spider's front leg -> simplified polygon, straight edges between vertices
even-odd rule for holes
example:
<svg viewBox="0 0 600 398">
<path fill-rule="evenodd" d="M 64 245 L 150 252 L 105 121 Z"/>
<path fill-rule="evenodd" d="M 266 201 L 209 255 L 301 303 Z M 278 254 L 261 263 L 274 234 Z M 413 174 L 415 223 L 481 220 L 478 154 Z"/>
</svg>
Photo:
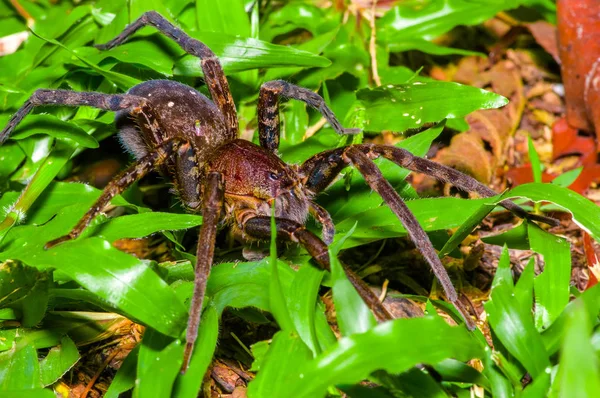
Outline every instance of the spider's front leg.
<svg viewBox="0 0 600 398">
<path fill-rule="evenodd" d="M 8 123 L 0 132 L 0 144 L 2 144 L 10 135 L 13 130 L 34 107 L 47 105 L 56 106 L 88 106 L 103 110 L 112 111 L 116 111 L 139 108 L 140 110 L 146 106 L 146 99 L 141 97 L 125 94 L 108 94 L 93 92 L 76 92 L 68 90 L 60 90 L 38 89 L 32 95 L 11 118 Z"/>
<path fill-rule="evenodd" d="M 223 177 L 220 173 L 214 172 L 210 172 L 207 177 L 202 208 L 203 223 L 200 230 L 197 251 L 197 261 L 195 271 L 195 275 L 194 290 L 191 303 L 186 336 L 186 345 L 184 353 L 184 358 L 181 373 L 185 373 L 189 365 L 194 345 L 197 338 L 202 309 L 203 299 L 205 294 L 207 282 L 213 260 L 217 229 L 218 224 L 223 206 L 224 194 L 223 181 Z"/>
<path fill-rule="evenodd" d="M 137 161 L 122 172 L 109 183 L 92 207 L 80 220 L 72 230 L 66 235 L 53 240 L 44 245 L 46 250 L 58 244 L 71 240 L 76 239 L 97 215 L 99 215 L 112 199 L 130 186 L 134 182 L 140 179 L 148 173 L 160 166 L 177 151 L 177 149 L 181 142 L 178 138 L 174 138 L 163 143 L 147 155 Z"/>
<path fill-rule="evenodd" d="M 302 172 L 306 177 L 305 186 L 309 191 L 316 193 L 326 188 L 346 165 L 353 165 L 361 172 L 369 186 L 381 196 L 390 208 L 394 212 L 406 229 L 410 237 L 429 264 L 442 287 L 448 300 L 454 305 L 461 314 L 468 328 L 474 329 L 475 325 L 462 304 L 458 299 L 458 295 L 428 236 L 398 194 L 384 177 L 381 172 L 368 156 L 362 150 L 360 145 L 336 149 L 318 154 L 304 163 L 301 168 Z"/>
<path fill-rule="evenodd" d="M 278 238 L 289 241 L 298 243 L 305 247 L 308 252 L 322 269 L 330 271 L 330 260 L 327 245 L 318 237 L 308 230 L 301 224 L 291 220 L 280 218 L 275 218 Z M 343 265 L 346 275 L 363 300 L 373 312 L 377 319 L 381 321 L 394 319 L 391 315 L 384 307 L 379 299 L 362 279 L 347 267 Z M 271 218 L 266 216 L 259 216 L 248 219 L 244 222 L 243 227 L 244 232 L 252 237 L 264 240 L 270 239 L 271 235 Z"/>
<path fill-rule="evenodd" d="M 230 139 L 236 139 L 238 132 L 238 123 L 235 105 L 229 87 L 227 80 L 217 57 L 210 48 L 198 40 L 191 37 L 182 30 L 175 26 L 160 14 L 155 11 L 148 11 L 128 26 L 116 37 L 107 43 L 95 46 L 101 50 L 110 49 L 119 45 L 126 41 L 129 37 L 144 26 L 153 26 L 160 32 L 173 40 L 187 53 L 200 58 L 201 62 L 201 66 L 207 86 L 211 95 L 212 99 L 218 107 L 225 118 L 228 134 Z"/>
</svg>

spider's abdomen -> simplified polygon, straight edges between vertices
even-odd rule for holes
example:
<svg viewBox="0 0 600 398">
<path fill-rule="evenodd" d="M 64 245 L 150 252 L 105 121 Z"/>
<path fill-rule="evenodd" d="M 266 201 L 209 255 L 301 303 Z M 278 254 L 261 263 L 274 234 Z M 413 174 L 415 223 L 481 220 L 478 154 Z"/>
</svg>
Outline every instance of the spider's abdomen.
<svg viewBox="0 0 600 398">
<path fill-rule="evenodd" d="M 215 104 L 201 93 L 189 86 L 178 82 L 166 80 L 152 80 L 140 84 L 130 89 L 127 93 L 146 98 L 153 112 L 142 111 L 135 115 L 128 112 L 118 112 L 116 118 L 120 138 L 125 147 L 138 159 L 147 154 L 150 148 L 171 137 L 181 137 L 196 147 L 198 160 L 205 158 L 204 154 L 225 142 L 236 137 L 229 137 L 225 124 L 224 118 Z"/>
</svg>

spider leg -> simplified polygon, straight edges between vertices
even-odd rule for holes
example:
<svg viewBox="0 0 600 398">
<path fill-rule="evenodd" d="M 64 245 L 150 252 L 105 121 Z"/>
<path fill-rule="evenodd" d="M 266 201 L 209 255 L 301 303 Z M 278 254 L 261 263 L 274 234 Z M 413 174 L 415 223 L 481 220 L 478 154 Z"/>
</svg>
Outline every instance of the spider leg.
<svg viewBox="0 0 600 398">
<path fill-rule="evenodd" d="M 359 129 L 347 129 L 342 126 L 332 111 L 326 104 L 322 97 L 310 90 L 281 80 L 275 80 L 264 83 L 261 87 L 259 97 L 258 110 L 259 141 L 261 146 L 271 151 L 275 151 L 279 145 L 280 134 L 279 103 L 279 97 L 285 97 L 295 99 L 301 101 L 318 110 L 329 123 L 336 132 L 340 134 L 355 134 L 359 132 Z"/>
<path fill-rule="evenodd" d="M 400 166 L 410 170 L 430 175 L 443 182 L 449 182 L 460 189 L 469 192 L 474 192 L 478 194 L 482 197 L 489 197 L 497 195 L 495 191 L 480 182 L 474 178 L 449 167 L 430 160 L 412 155 L 409 151 L 397 147 L 381 145 L 363 144 L 360 149 L 370 157 L 374 157 L 382 156 Z M 503 207 L 519 217 L 542 222 L 552 226 L 559 226 L 559 221 L 553 218 L 529 213 L 508 199 L 500 202 Z"/>
<path fill-rule="evenodd" d="M 163 143 L 147 155 L 137 161 L 122 172 L 109 183 L 90 210 L 85 214 L 71 231 L 66 235 L 58 238 L 46 243 L 45 249 L 48 249 L 58 244 L 71 240 L 76 239 L 96 216 L 102 212 L 102 211 L 115 196 L 121 193 L 133 183 L 143 177 L 150 171 L 161 165 L 170 157 L 175 153 L 179 144 L 179 139 L 172 139 Z"/>
<path fill-rule="evenodd" d="M 303 225 L 291 220 L 280 218 L 276 218 L 277 238 L 299 243 L 305 247 L 308 252 L 322 269 L 330 271 L 330 260 L 327 245 L 318 237 L 306 229 Z M 344 269 L 348 278 L 363 300 L 369 307 L 380 321 L 389 320 L 394 319 L 384 307 L 378 298 L 361 278 L 344 265 Z M 267 216 L 258 216 L 249 219 L 243 224 L 243 229 L 245 233 L 255 238 L 268 240 L 271 236 L 271 218 Z"/>
<path fill-rule="evenodd" d="M 207 46 L 198 40 L 191 37 L 183 31 L 175 26 L 160 14 L 155 11 L 148 11 L 141 16 L 135 21 L 127 26 L 117 37 L 106 43 L 95 46 L 101 50 L 110 49 L 119 45 L 126 41 L 129 37 L 144 26 L 151 25 L 177 43 L 186 53 L 200 58 L 203 74 L 212 98 L 225 117 L 226 125 L 231 139 L 236 138 L 238 133 L 238 123 L 235 105 L 229 87 L 227 80 L 217 57 Z"/>
<path fill-rule="evenodd" d="M 309 208 L 309 213 L 315 218 L 322 227 L 322 238 L 324 242 L 328 245 L 332 243 L 335 233 L 335 227 L 332 219 L 330 214 L 324 208 L 317 204 L 311 201 Z"/>
<path fill-rule="evenodd" d="M 471 177 L 454 169 L 424 158 L 417 157 L 404 149 L 391 146 L 371 144 L 363 144 L 353 146 L 372 159 L 382 156 L 403 168 L 433 176 L 439 180 L 450 182 L 459 189 L 469 192 L 475 192 L 484 198 L 497 195 L 495 191 Z M 301 167 L 301 173 L 306 176 L 306 187 L 316 194 L 326 188 L 346 165 L 342 155 L 349 147 L 345 147 L 319 153 L 306 161 Z M 509 200 L 504 200 L 499 204 L 519 217 L 542 222 L 552 226 L 558 225 L 558 220 L 549 217 L 528 213 L 523 209 Z"/>
<path fill-rule="evenodd" d="M 88 106 L 104 110 L 113 111 L 117 111 L 126 109 L 146 106 L 146 99 L 136 96 L 125 94 L 108 94 L 93 92 L 75 92 L 68 90 L 57 90 L 37 89 L 31 96 L 11 118 L 8 123 L 0 132 L 0 145 L 10 136 L 12 131 L 35 106 L 49 105 Z"/>
<path fill-rule="evenodd" d="M 381 172 L 368 156 L 364 153 L 362 145 L 339 148 L 318 154 L 301 166 L 307 178 L 306 187 L 315 191 L 324 189 L 346 165 L 354 165 L 361 173 L 370 187 L 380 195 L 405 227 L 410 237 L 431 267 L 436 277 L 442 286 L 447 298 L 459 311 L 469 329 L 474 329 L 475 325 L 458 299 L 458 295 L 428 236 L 398 194 L 391 185 L 383 176 Z"/>
<path fill-rule="evenodd" d="M 184 358 L 181 373 L 185 373 L 188 367 L 195 342 L 197 338 L 202 309 L 202 305 L 208 278 L 213 260 L 215 243 L 218 223 L 223 205 L 224 192 L 223 185 L 223 178 L 221 174 L 216 172 L 210 172 L 207 178 L 205 195 L 204 196 L 202 213 L 203 217 L 203 223 L 200 229 L 197 252 L 197 261 L 195 271 L 195 275 L 194 290 L 190 309 L 190 313 L 186 335 L 186 345 L 184 353 Z"/>
</svg>

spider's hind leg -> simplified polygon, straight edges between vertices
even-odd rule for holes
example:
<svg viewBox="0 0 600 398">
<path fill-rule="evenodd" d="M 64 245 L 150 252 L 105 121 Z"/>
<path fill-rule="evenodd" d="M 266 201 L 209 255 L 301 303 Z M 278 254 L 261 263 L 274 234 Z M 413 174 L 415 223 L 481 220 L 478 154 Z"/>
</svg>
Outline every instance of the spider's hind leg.
<svg viewBox="0 0 600 398">
<path fill-rule="evenodd" d="M 0 132 L 0 145 L 6 140 L 17 125 L 21 122 L 23 118 L 37 106 L 49 105 L 56 106 L 88 106 L 109 111 L 117 111 L 131 108 L 142 107 L 146 105 L 146 99 L 141 97 L 125 94 L 108 94 L 93 92 L 76 92 L 68 90 L 60 90 L 38 89 L 32 95 L 11 118 L 8 123 Z"/>
<path fill-rule="evenodd" d="M 97 215 L 99 215 L 112 199 L 130 186 L 134 182 L 140 179 L 152 170 L 161 165 L 176 152 L 180 143 L 180 139 L 172 139 L 165 142 L 155 148 L 147 155 L 137 161 L 114 178 L 106 187 L 100 196 L 91 208 L 80 220 L 72 230 L 66 235 L 53 240 L 44 245 L 46 250 L 58 244 L 71 240 L 76 239 Z"/>
<path fill-rule="evenodd" d="M 149 25 L 154 27 L 163 34 L 175 41 L 185 52 L 200 58 L 202 71 L 213 101 L 214 101 L 225 118 L 228 133 L 231 139 L 236 139 L 238 132 L 238 125 L 236 109 L 229 87 L 228 83 L 222 68 L 216 56 L 208 46 L 198 40 L 191 37 L 182 30 L 175 26 L 160 14 L 155 11 L 148 11 L 141 16 L 129 25 L 116 37 L 107 43 L 95 46 L 101 50 L 110 49 L 119 45 L 126 41 L 130 36 L 143 27 Z"/>
</svg>

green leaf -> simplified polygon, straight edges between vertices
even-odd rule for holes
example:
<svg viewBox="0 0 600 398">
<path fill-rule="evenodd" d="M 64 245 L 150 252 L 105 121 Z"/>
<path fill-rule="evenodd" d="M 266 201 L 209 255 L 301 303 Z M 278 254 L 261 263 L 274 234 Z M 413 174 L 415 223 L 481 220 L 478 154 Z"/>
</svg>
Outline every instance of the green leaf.
<svg viewBox="0 0 600 398">
<path fill-rule="evenodd" d="M 567 188 L 569 186 L 577 179 L 583 170 L 583 166 L 577 168 L 563 173 L 557 177 L 552 180 L 552 184 L 558 185 L 558 186 Z"/>
<path fill-rule="evenodd" d="M 298 370 L 303 368 L 309 362 L 312 357 L 312 353 L 295 332 L 282 330 L 276 333 L 265 356 L 261 362 L 260 369 L 255 379 L 248 385 L 248 395 L 252 397 L 300 397 L 293 390 L 293 383 L 297 377 Z"/>
<path fill-rule="evenodd" d="M 208 32 L 188 32 L 194 37 L 202 41 L 216 53 L 226 73 L 230 73 L 263 68 L 272 68 L 292 66 L 311 67 L 326 67 L 332 63 L 327 58 L 305 51 L 286 46 L 278 45 L 251 38 L 242 38 L 230 36 L 222 33 Z M 190 55 L 186 55 L 175 63 L 174 74 L 185 76 L 202 76 L 199 59 Z"/>
<path fill-rule="evenodd" d="M 178 374 L 183 361 L 183 354 L 184 348 L 180 340 L 176 339 L 155 355 L 152 360 L 146 367 L 145 371 L 141 373 L 136 381 L 136 386 L 133 394 L 138 397 L 146 397 L 150 396 L 165 397 L 170 396 L 174 381 Z"/>
<path fill-rule="evenodd" d="M 390 43 L 403 40 L 418 39 L 431 40 L 449 31 L 457 25 L 473 25 L 478 24 L 492 17 L 500 11 L 515 8 L 528 0 L 488 0 L 484 1 L 456 0 L 432 0 L 427 2 L 415 1 L 408 1 L 400 3 L 386 13 L 377 23 L 379 29 L 378 39 Z"/>
<path fill-rule="evenodd" d="M 198 27 L 200 31 L 226 33 L 230 35 L 245 37 L 250 37 L 250 24 L 248 16 L 245 11 L 244 4 L 241 0 L 231 0 L 227 2 L 223 2 L 206 0 L 196 0 L 196 14 Z"/>
<path fill-rule="evenodd" d="M 357 92 L 357 98 L 363 104 L 366 120 L 365 131 L 379 131 L 388 130 L 401 132 L 410 129 L 420 127 L 426 123 L 437 122 L 446 118 L 461 118 L 478 109 L 489 109 L 501 107 L 508 103 L 507 99 L 497 94 L 471 86 L 462 85 L 457 83 L 436 81 L 416 81 L 410 84 L 394 85 L 390 84 L 372 89 L 362 89 Z"/>
<path fill-rule="evenodd" d="M 21 340 L 16 342 L 11 349 L 0 353 L 0 391 L 11 390 L 33 389 L 42 387 L 40 372 L 37 355 L 37 351 L 33 345 L 26 344 Z"/>
<path fill-rule="evenodd" d="M 56 398 L 56 396 L 52 390 L 48 389 L 29 389 L 25 390 L 12 390 L 2 391 L 2 398 L 20 398 L 24 397 L 31 398 Z"/>
<path fill-rule="evenodd" d="M 532 141 L 531 136 L 528 136 L 528 152 L 533 174 L 533 178 L 534 182 L 538 183 L 542 183 L 542 165 L 540 161 L 539 156 Z"/>
<path fill-rule="evenodd" d="M 219 333 L 219 327 L 218 323 L 219 315 L 214 307 L 209 304 L 205 309 L 202 315 L 198 336 L 187 372 L 176 379 L 173 392 L 173 396 L 178 397 L 187 397 L 194 398 L 198 396 L 204 376 L 212 360 L 216 346 Z"/>
<path fill-rule="evenodd" d="M 526 222 L 521 222 L 520 224 L 506 231 L 496 235 L 492 235 L 481 238 L 482 241 L 486 243 L 501 246 L 506 245 L 509 249 L 529 250 L 530 248 L 527 224 Z"/>
<path fill-rule="evenodd" d="M 402 41 L 394 40 L 387 45 L 390 52 L 400 52 L 412 50 L 417 50 L 428 54 L 444 56 L 449 55 L 455 55 L 475 56 L 486 57 L 487 55 L 480 52 L 466 50 L 462 49 L 442 46 L 424 39 L 413 38 Z"/>
<path fill-rule="evenodd" d="M 283 291 L 283 287 L 280 281 L 278 271 L 277 246 L 277 230 L 275 218 L 275 201 L 272 201 L 271 212 L 270 229 L 271 233 L 270 252 L 270 257 L 271 273 L 269 287 L 269 304 L 270 310 L 282 331 L 290 331 L 294 330 L 294 324 L 290 316 Z"/>
<path fill-rule="evenodd" d="M 305 264 L 297 272 L 291 284 L 289 292 L 286 296 L 288 309 L 295 329 L 304 343 L 308 346 L 314 355 L 317 355 L 321 350 L 318 342 L 315 321 L 315 311 L 317 307 L 316 303 L 321 281 L 325 272 L 309 264 Z"/>
<path fill-rule="evenodd" d="M 518 186 L 502 195 L 501 199 L 520 197 L 524 197 L 534 201 L 550 201 L 570 212 L 573 216 L 573 221 L 590 234 L 595 240 L 600 241 L 600 208 L 590 200 L 575 192 L 552 184 L 529 183 Z"/>
<path fill-rule="evenodd" d="M 95 138 L 87 134 L 84 130 L 73 123 L 62 120 L 51 114 L 39 114 L 35 115 L 28 115 L 15 129 L 9 139 L 16 140 L 20 140 L 38 134 L 46 134 L 55 138 L 68 139 L 85 148 L 98 148 L 99 145 Z M 8 122 L 9 117 L 7 116 L 0 116 L 0 126 L 5 126 Z"/>
<path fill-rule="evenodd" d="M 448 241 L 444 244 L 443 248 L 439 251 L 438 256 L 442 258 L 450 253 L 457 248 L 464 239 L 470 234 L 471 234 L 475 227 L 480 224 L 483 219 L 495 208 L 495 204 L 483 204 L 476 212 L 472 213 L 466 221 L 456 230 Z"/>
<path fill-rule="evenodd" d="M 329 255 L 331 266 L 331 272 L 333 296 L 336 312 L 337 321 L 342 335 L 346 336 L 366 332 L 376 325 L 377 321 L 352 284 L 349 280 L 344 269 L 337 256 L 346 239 L 352 235 L 356 226 L 356 224 L 346 235 L 331 245 L 329 249 Z"/>
<path fill-rule="evenodd" d="M 588 318 L 588 324 L 591 325 L 595 323 L 600 311 L 600 283 L 584 291 L 579 298 L 569 303 L 565 309 L 552 325 L 548 329 L 543 332 L 542 337 L 545 346 L 549 354 L 553 355 L 558 351 L 562 344 L 567 330 L 567 324 L 573 316 L 571 315 L 576 309 L 580 302 L 584 304 Z"/>
<path fill-rule="evenodd" d="M 251 306 L 270 312 L 269 290 L 271 263 L 266 259 L 259 262 L 235 263 L 224 263 L 213 266 L 207 285 L 207 296 L 210 297 L 218 313 L 221 314 L 224 308 L 230 306 L 236 308 Z M 278 260 L 278 276 L 284 290 L 288 289 L 294 277 L 294 273 L 286 263 Z"/>
<path fill-rule="evenodd" d="M 525 308 L 515 298 L 509 259 L 508 250 L 505 246 L 501 257 L 496 275 L 494 279 L 491 296 L 491 300 L 484 304 L 490 325 L 503 346 L 520 362 L 535 380 L 539 375 L 543 374 L 550 365 L 547 353 L 540 337 L 535 328 L 531 314 L 530 308 Z"/>
<path fill-rule="evenodd" d="M 10 212 L 8 212 L 5 218 L 0 224 L 0 241 L 11 228 L 22 220 L 23 216 L 52 181 L 69 159 L 74 152 L 74 148 L 64 145 L 59 145 L 41 164 L 35 174 L 30 180 L 15 203 L 10 206 Z"/>
<path fill-rule="evenodd" d="M 286 377 L 287 396 L 302 397 L 324 397 L 329 385 L 358 383 L 376 369 L 382 369 L 392 373 L 399 373 L 405 371 L 418 364 L 434 364 L 450 357 L 463 361 L 481 357 L 485 351 L 475 337 L 463 327 L 452 327 L 439 317 L 426 317 L 424 318 L 398 319 L 381 324 L 364 333 L 344 337 L 336 344 L 310 362 L 300 361 L 299 365 Z"/>
<path fill-rule="evenodd" d="M 545 231 L 533 224 L 528 226 L 528 233 L 531 249 L 543 256 L 545 265 L 542 273 L 534 281 L 536 305 L 535 310 L 535 317 L 536 327 L 540 330 L 548 328 L 553 321 L 560 315 L 569 301 L 569 284 L 571 276 L 571 258 L 570 245 L 567 240 L 551 234 Z"/>
<path fill-rule="evenodd" d="M 65 243 L 46 251 L 42 245 L 50 238 L 41 235 L 41 242 L 28 249 L 26 242 L 18 241 L 14 245 L 14 249 L 0 253 L 0 258 L 8 258 L 19 259 L 27 264 L 41 268 L 52 267 L 64 273 L 111 305 L 132 317 L 170 336 L 178 336 L 183 329 L 187 318 L 187 311 L 169 286 L 143 262 L 114 248 L 105 240 L 98 238 L 82 239 Z M 56 217 L 52 222 L 58 221 Z"/>
<path fill-rule="evenodd" d="M 39 362 L 42 383 L 44 386 L 48 386 L 52 384 L 62 377 L 67 371 L 73 367 L 80 357 L 79 353 L 75 344 L 68 336 L 64 336 L 61 340 L 61 345 L 52 348 L 44 359 Z"/>
<path fill-rule="evenodd" d="M 600 370 L 598 364 L 598 358 L 590 341 L 590 332 L 591 326 L 583 303 L 577 302 L 568 319 L 557 373 L 552 386 L 550 397 L 592 397 L 600 395 Z"/>
<path fill-rule="evenodd" d="M 109 219 L 95 228 L 93 234 L 102 237 L 111 242 L 119 239 L 128 238 L 139 238 L 147 236 L 160 231 L 188 229 L 202 224 L 202 217 L 197 215 L 187 214 L 179 214 L 155 212 L 147 212 L 140 214 L 128 215 Z"/>
<path fill-rule="evenodd" d="M 46 312 L 49 298 L 48 293 L 49 286 L 51 282 L 51 278 L 48 273 L 39 272 L 35 268 L 25 267 L 20 264 L 8 261 L 0 265 L 0 307 L 9 307 L 15 311 L 23 327 L 33 327 L 38 325 Z"/>
</svg>

